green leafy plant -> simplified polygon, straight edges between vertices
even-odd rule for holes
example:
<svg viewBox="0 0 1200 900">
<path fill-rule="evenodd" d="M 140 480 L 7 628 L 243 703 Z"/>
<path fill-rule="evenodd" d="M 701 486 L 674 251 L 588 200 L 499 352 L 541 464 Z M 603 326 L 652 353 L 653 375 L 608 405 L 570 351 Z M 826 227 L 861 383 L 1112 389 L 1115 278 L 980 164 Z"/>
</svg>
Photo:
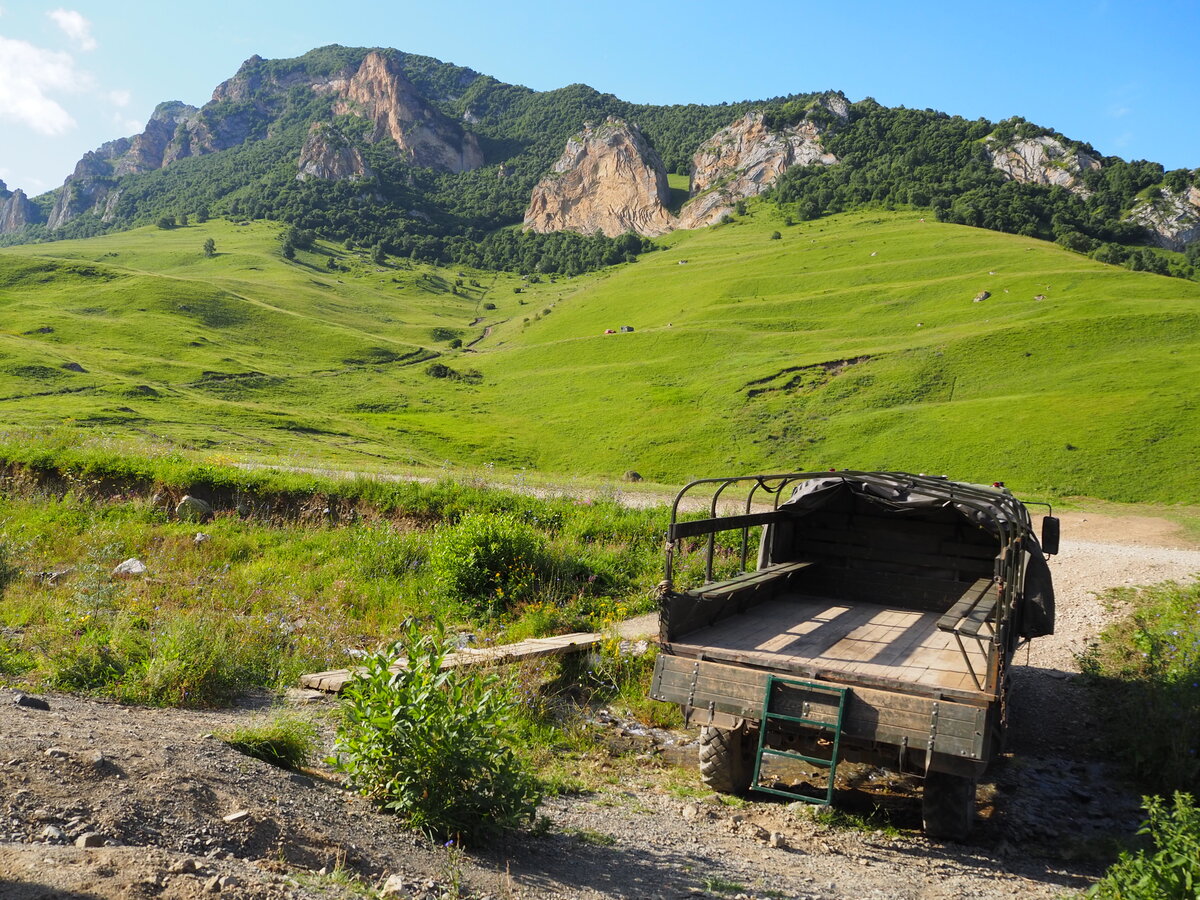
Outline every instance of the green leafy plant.
<svg viewBox="0 0 1200 900">
<path fill-rule="evenodd" d="M 313 723 L 291 711 L 280 711 L 266 720 L 216 733 L 219 738 L 234 749 L 245 754 L 279 767 L 293 769 L 306 764 L 313 754 L 316 743 L 317 731 Z"/>
<path fill-rule="evenodd" d="M 1143 804 L 1149 816 L 1138 833 L 1150 837 L 1153 847 L 1132 853 L 1125 852 L 1098 883 L 1089 890 L 1087 896 L 1101 900 L 1193 900 L 1200 891 L 1200 812 L 1190 795 L 1176 791 L 1170 804 L 1162 797 L 1146 797 Z"/>
<path fill-rule="evenodd" d="M 399 641 L 368 658 L 359 677 L 347 684 L 342 694 L 342 713 L 331 763 L 347 774 L 349 785 L 384 809 L 400 815 L 409 825 L 437 839 L 478 839 L 532 819 L 542 790 L 512 748 L 512 718 L 516 705 L 494 672 L 443 667 L 450 647 L 441 628 L 423 635 L 416 624 L 410 624 Z M 389 667 L 399 658 L 406 662 L 394 671 Z"/>
<path fill-rule="evenodd" d="M 486 514 L 473 513 L 464 516 L 457 524 L 443 529 L 435 536 L 430 563 L 436 579 L 448 595 L 485 612 L 497 613 L 532 596 L 537 577 L 546 564 L 545 541 L 539 532 L 513 515 L 504 513 Z"/>
</svg>

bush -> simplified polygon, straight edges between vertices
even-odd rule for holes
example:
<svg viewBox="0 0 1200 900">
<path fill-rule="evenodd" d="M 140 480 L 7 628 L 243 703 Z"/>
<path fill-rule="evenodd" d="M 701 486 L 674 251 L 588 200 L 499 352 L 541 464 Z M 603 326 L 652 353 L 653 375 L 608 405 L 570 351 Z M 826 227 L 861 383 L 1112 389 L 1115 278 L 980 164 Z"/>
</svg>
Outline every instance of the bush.
<svg viewBox="0 0 1200 900">
<path fill-rule="evenodd" d="M 311 758 L 316 742 L 316 727 L 309 721 L 292 712 L 283 711 L 266 721 L 217 733 L 218 737 L 234 749 L 270 764 L 284 768 L 295 768 L 303 765 Z"/>
<path fill-rule="evenodd" d="M 435 578 L 449 597 L 469 604 L 482 612 L 497 613 L 532 596 L 536 579 L 546 565 L 544 538 L 533 528 L 510 514 L 476 514 L 467 514 L 455 525 L 441 529 L 435 536 L 430 561 Z"/>
<path fill-rule="evenodd" d="M 431 837 L 474 840 L 532 819 L 542 792 L 539 783 L 525 769 L 512 748 L 515 703 L 494 673 L 473 669 L 442 669 L 449 646 L 441 629 L 425 636 L 412 624 L 401 639 L 384 652 L 369 657 L 360 676 L 346 685 L 341 696 L 342 720 L 339 724 L 332 763 L 347 775 L 349 786 Z M 403 656 L 408 664 L 397 672 L 388 671 L 390 663 Z"/>
<path fill-rule="evenodd" d="M 1150 836 L 1154 850 L 1143 850 L 1132 854 L 1125 852 L 1098 883 L 1090 889 L 1087 896 L 1104 900 L 1194 900 L 1200 890 L 1200 811 L 1189 794 L 1176 792 L 1170 808 L 1161 797 L 1146 797 L 1143 802 L 1149 816 L 1138 834 Z"/>
</svg>

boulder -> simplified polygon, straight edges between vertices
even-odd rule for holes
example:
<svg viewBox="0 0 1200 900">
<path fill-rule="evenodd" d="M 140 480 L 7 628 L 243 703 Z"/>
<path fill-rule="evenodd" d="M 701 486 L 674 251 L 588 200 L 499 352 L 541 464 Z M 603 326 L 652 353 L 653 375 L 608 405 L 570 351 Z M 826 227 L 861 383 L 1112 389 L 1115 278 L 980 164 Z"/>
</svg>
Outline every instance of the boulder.
<svg viewBox="0 0 1200 900">
<path fill-rule="evenodd" d="M 210 504 L 203 500 L 186 494 L 176 507 L 175 513 L 182 521 L 202 522 L 212 518 L 213 510 Z"/>
<path fill-rule="evenodd" d="M 124 561 L 115 567 L 112 573 L 115 576 L 120 576 L 141 575 L 147 573 L 147 567 L 143 562 L 136 558 L 131 558 Z"/>
</svg>

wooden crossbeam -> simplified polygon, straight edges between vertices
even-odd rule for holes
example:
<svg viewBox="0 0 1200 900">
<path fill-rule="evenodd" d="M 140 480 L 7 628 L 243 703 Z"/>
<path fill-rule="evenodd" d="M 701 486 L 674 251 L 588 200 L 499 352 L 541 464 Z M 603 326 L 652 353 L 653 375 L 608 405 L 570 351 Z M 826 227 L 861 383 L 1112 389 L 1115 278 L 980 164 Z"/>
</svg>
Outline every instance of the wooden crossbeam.
<svg viewBox="0 0 1200 900">
<path fill-rule="evenodd" d="M 511 644 L 480 648 L 467 648 L 448 654 L 443 663 L 443 668 L 489 664 L 497 665 L 507 664 L 540 657 L 568 654 L 583 651 L 603 641 L 605 636 L 598 633 L 573 633 L 553 637 L 529 639 Z M 330 671 L 303 675 L 300 680 L 302 686 L 331 693 L 337 693 L 362 670 L 356 668 Z M 392 671 L 399 671 L 406 663 L 402 658 L 390 667 Z"/>
</svg>

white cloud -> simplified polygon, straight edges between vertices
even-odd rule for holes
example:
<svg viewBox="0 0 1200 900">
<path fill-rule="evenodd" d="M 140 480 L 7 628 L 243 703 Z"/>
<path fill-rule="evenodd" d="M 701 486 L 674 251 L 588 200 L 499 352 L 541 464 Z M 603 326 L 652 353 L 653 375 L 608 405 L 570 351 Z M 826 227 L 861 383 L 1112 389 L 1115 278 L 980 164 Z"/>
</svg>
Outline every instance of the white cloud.
<svg viewBox="0 0 1200 900">
<path fill-rule="evenodd" d="M 68 54 L 37 47 L 26 41 L 11 39 L 0 35 L 0 120 L 15 120 L 42 134 L 51 136 L 63 134 L 75 126 L 75 120 L 51 94 L 80 91 L 89 86 L 90 77 L 76 68 L 74 59 Z"/>
<path fill-rule="evenodd" d="M 91 34 L 91 24 L 83 15 L 76 11 L 59 8 L 46 13 L 69 38 L 77 44 L 80 49 L 87 51 L 96 48 L 97 43 Z"/>
<path fill-rule="evenodd" d="M 122 89 L 108 91 L 107 97 L 112 104 L 118 107 L 123 107 L 128 106 L 132 99 L 130 91 Z"/>
</svg>

